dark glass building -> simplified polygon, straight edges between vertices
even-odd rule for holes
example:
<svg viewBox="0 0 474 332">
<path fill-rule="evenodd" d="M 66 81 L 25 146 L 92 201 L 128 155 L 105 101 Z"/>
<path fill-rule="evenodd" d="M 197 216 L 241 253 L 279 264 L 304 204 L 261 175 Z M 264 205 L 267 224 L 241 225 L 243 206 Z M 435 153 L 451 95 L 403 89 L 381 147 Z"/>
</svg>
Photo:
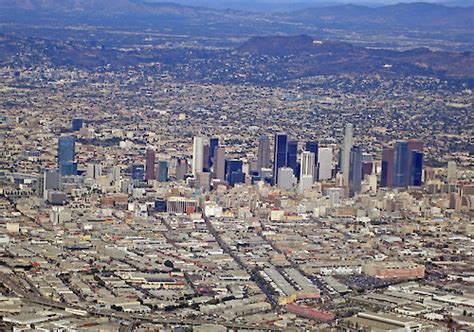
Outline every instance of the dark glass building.
<svg viewBox="0 0 474 332">
<path fill-rule="evenodd" d="M 64 136 L 59 138 L 58 145 L 58 167 L 61 175 L 66 176 L 77 175 L 77 165 L 75 162 L 75 136 Z"/>
<path fill-rule="evenodd" d="M 421 186 L 422 184 L 422 179 L 423 157 L 423 153 L 419 151 L 411 151 L 411 170 L 410 175 L 411 173 L 410 185 L 415 186 Z"/>
<path fill-rule="evenodd" d="M 349 178 L 349 183 L 351 197 L 352 196 L 361 190 L 362 174 L 362 156 L 363 152 L 361 146 L 353 146 L 350 151 Z"/>
<path fill-rule="evenodd" d="M 398 141 L 395 146 L 395 159 L 394 182 L 394 187 L 400 187 L 400 188 L 408 186 L 408 177 L 409 173 L 408 166 L 408 160 L 409 156 L 408 143 L 405 141 Z"/>
<path fill-rule="evenodd" d="M 218 138 L 210 138 L 209 147 L 209 167 L 212 167 L 213 165 L 215 154 L 215 152 L 218 146 L 219 146 L 219 142 Z"/>
<path fill-rule="evenodd" d="M 299 178 L 298 167 L 297 161 L 298 149 L 298 142 L 296 141 L 288 141 L 287 146 L 287 162 L 286 166 L 287 166 L 293 169 L 293 174 Z"/>
<path fill-rule="evenodd" d="M 278 184 L 278 169 L 287 166 L 287 149 L 288 137 L 286 133 L 279 133 L 275 135 L 274 154 L 273 166 L 274 180 L 274 185 Z"/>
<path fill-rule="evenodd" d="M 131 168 L 131 174 L 132 180 L 139 181 L 143 181 L 145 174 L 145 168 L 143 165 L 139 164 L 133 164 Z"/>
<path fill-rule="evenodd" d="M 72 120 L 72 131 L 79 131 L 83 126 L 84 120 L 80 118 L 75 118 L 73 119 Z"/>
<path fill-rule="evenodd" d="M 245 176 L 243 176 L 244 181 L 239 181 L 242 179 L 243 171 L 242 173 L 243 162 L 240 160 L 232 159 L 234 160 L 226 160 L 225 163 L 225 176 L 226 180 L 229 184 L 233 186 L 235 183 L 239 183 L 244 182 L 245 178 Z"/>
<path fill-rule="evenodd" d="M 159 161 L 158 168 L 158 180 L 161 182 L 167 182 L 168 180 L 168 162 L 166 161 Z"/>
</svg>

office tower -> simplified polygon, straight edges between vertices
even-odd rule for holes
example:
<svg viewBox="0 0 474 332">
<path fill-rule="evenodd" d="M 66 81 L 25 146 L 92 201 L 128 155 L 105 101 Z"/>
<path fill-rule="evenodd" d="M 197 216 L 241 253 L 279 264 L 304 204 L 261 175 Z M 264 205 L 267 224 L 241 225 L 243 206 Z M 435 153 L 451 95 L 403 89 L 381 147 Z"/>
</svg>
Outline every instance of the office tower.
<svg viewBox="0 0 474 332">
<path fill-rule="evenodd" d="M 261 174 L 262 168 L 268 168 L 270 164 L 270 141 L 267 135 L 261 135 L 259 139 L 257 162 L 257 169 L 259 173 L 260 176 Z"/>
<path fill-rule="evenodd" d="M 409 176 L 408 167 L 408 143 L 405 141 L 397 141 L 395 147 L 395 162 L 394 183 L 394 187 L 406 187 L 408 184 L 408 174 Z"/>
<path fill-rule="evenodd" d="M 424 142 L 421 140 L 415 139 L 411 139 L 407 141 L 408 149 L 408 167 L 407 165 L 408 172 L 407 181 L 408 181 L 407 185 L 416 185 L 411 181 L 414 179 L 414 175 L 412 174 L 413 166 L 412 157 L 412 153 L 413 151 L 417 151 L 421 153 L 423 153 L 424 149 Z"/>
<path fill-rule="evenodd" d="M 299 173 L 297 173 L 298 169 L 297 161 L 298 149 L 298 143 L 299 142 L 291 140 L 293 141 L 288 141 L 287 146 L 287 162 L 286 166 L 292 168 L 295 176 L 299 176 Z"/>
<path fill-rule="evenodd" d="M 145 179 L 146 181 L 150 180 L 154 180 L 156 177 L 155 160 L 156 156 L 155 155 L 155 151 L 152 149 L 147 149 L 146 154 L 146 170 Z"/>
<path fill-rule="evenodd" d="M 242 171 L 243 163 L 241 160 L 233 159 L 231 160 L 226 160 L 225 163 L 225 177 L 227 182 L 231 185 L 233 185 L 232 176 L 233 173 L 243 173 Z"/>
<path fill-rule="evenodd" d="M 210 146 L 206 144 L 203 148 L 203 172 L 209 172 L 210 170 Z"/>
<path fill-rule="evenodd" d="M 229 181 L 228 181 L 231 186 L 233 186 L 236 184 L 241 183 L 245 183 L 245 173 L 244 173 L 240 170 L 233 172 L 230 174 Z"/>
<path fill-rule="evenodd" d="M 214 178 L 217 179 L 224 181 L 225 179 L 226 166 L 225 163 L 225 148 L 223 147 L 218 147 L 215 152 L 214 162 L 213 167 Z"/>
<path fill-rule="evenodd" d="M 75 136 L 64 136 L 59 138 L 58 145 L 58 165 L 61 176 L 66 176 L 77 175 L 77 164 L 74 162 L 75 158 Z"/>
<path fill-rule="evenodd" d="M 159 161 L 158 166 L 158 175 L 157 180 L 160 182 L 167 182 L 168 180 L 168 162 L 166 161 Z"/>
<path fill-rule="evenodd" d="M 88 163 L 87 166 L 86 177 L 92 179 L 96 179 L 101 176 L 102 176 L 102 166 L 101 164 L 96 162 L 91 162 L 93 163 Z"/>
<path fill-rule="evenodd" d="M 218 146 L 219 146 L 219 142 L 218 138 L 212 138 L 210 139 L 209 148 L 209 167 L 212 167 L 214 162 L 215 153 Z"/>
<path fill-rule="evenodd" d="M 360 191 L 361 187 L 362 177 L 362 148 L 358 146 L 353 146 L 351 150 L 350 159 L 350 169 L 349 167 L 350 172 L 349 181 L 350 195 L 352 196 L 356 193 Z"/>
<path fill-rule="evenodd" d="M 411 158 L 410 185 L 415 186 L 421 186 L 422 184 L 422 179 L 423 157 L 423 153 L 419 151 L 414 150 L 412 151 L 411 152 Z"/>
<path fill-rule="evenodd" d="M 300 193 L 302 193 L 306 190 L 308 190 L 312 188 L 314 182 L 314 178 L 313 175 L 302 175 L 301 173 L 300 178 L 299 189 Z"/>
<path fill-rule="evenodd" d="M 120 166 L 114 166 L 112 169 L 112 181 L 119 181 L 121 178 L 121 170 Z"/>
<path fill-rule="evenodd" d="M 46 169 L 40 177 L 38 178 L 37 189 L 38 196 L 43 197 L 45 200 L 47 197 L 47 191 L 50 190 L 59 190 L 61 185 L 61 179 L 59 171 L 56 169 Z"/>
<path fill-rule="evenodd" d="M 318 173 L 318 178 L 320 181 L 323 180 L 331 179 L 332 177 L 333 152 L 332 148 L 326 148 L 328 147 L 324 148 L 319 148 L 318 151 L 319 158 Z"/>
<path fill-rule="evenodd" d="M 349 182 L 350 163 L 350 159 L 351 151 L 353 144 L 353 125 L 350 123 L 348 123 L 345 128 L 344 138 L 342 147 L 341 152 L 341 169 L 343 177 L 344 185 L 347 186 Z"/>
<path fill-rule="evenodd" d="M 209 172 L 202 172 L 197 174 L 196 183 L 196 187 L 204 191 L 208 191 L 210 190 L 211 178 L 211 173 Z"/>
<path fill-rule="evenodd" d="M 275 135 L 274 150 L 273 170 L 274 174 L 274 183 L 278 185 L 278 169 L 286 166 L 287 162 L 287 144 L 288 138 L 286 133 L 279 133 Z"/>
<path fill-rule="evenodd" d="M 192 172 L 193 176 L 197 176 L 195 175 L 203 171 L 204 144 L 204 138 L 199 136 L 195 137 L 194 138 L 193 151 L 192 168 Z"/>
<path fill-rule="evenodd" d="M 131 168 L 131 174 L 132 180 L 139 181 L 143 181 L 145 173 L 145 168 L 143 165 L 139 164 L 133 164 Z"/>
<path fill-rule="evenodd" d="M 341 205 L 342 198 L 344 197 L 344 189 L 342 188 L 337 188 L 332 187 L 324 189 L 325 193 L 325 194 L 329 199 L 329 204 L 331 208 L 337 207 Z"/>
<path fill-rule="evenodd" d="M 313 181 L 314 181 L 315 175 L 314 176 L 315 168 L 315 154 L 312 152 L 307 151 L 303 151 L 301 155 L 300 179 L 301 180 L 303 176 L 311 175 L 313 177 Z"/>
<path fill-rule="evenodd" d="M 318 155 L 319 145 L 318 141 L 307 141 L 305 145 L 305 150 L 309 152 L 311 152 L 315 154 L 315 164 L 314 179 L 315 181 L 318 180 L 318 171 L 319 157 Z"/>
<path fill-rule="evenodd" d="M 457 181 L 457 165 L 455 161 L 449 161 L 447 165 L 447 179 L 448 183 L 452 183 Z"/>
<path fill-rule="evenodd" d="M 395 173 L 395 149 L 392 147 L 385 147 L 382 152 L 382 165 L 381 176 L 380 187 L 392 187 L 393 185 Z"/>
<path fill-rule="evenodd" d="M 182 158 L 180 158 L 177 160 L 176 171 L 176 178 L 179 180 L 184 180 L 186 177 L 188 166 L 187 160 Z"/>
<path fill-rule="evenodd" d="M 282 167 L 278 169 L 278 182 L 277 184 L 278 188 L 282 189 L 287 190 L 291 189 L 293 186 L 293 182 L 294 176 L 293 169 L 289 167 Z"/>
<path fill-rule="evenodd" d="M 73 120 L 72 118 L 72 123 L 71 127 L 72 131 L 79 131 L 83 126 L 83 124 L 84 120 L 79 118 L 74 118 Z"/>
</svg>

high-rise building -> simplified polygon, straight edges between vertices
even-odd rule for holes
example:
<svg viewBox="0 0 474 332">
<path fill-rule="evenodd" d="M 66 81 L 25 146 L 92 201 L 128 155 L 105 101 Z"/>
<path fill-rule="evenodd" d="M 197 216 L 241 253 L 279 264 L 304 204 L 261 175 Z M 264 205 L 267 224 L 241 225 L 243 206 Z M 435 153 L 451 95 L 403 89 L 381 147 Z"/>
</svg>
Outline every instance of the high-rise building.
<svg viewBox="0 0 474 332">
<path fill-rule="evenodd" d="M 293 187 L 294 177 L 293 169 L 289 167 L 282 167 L 278 169 L 278 182 L 277 184 L 278 188 L 282 189 L 287 190 L 291 189 Z"/>
<path fill-rule="evenodd" d="M 83 126 L 84 120 L 80 118 L 74 118 L 73 120 L 72 118 L 72 123 L 71 127 L 72 131 L 79 131 Z"/>
<path fill-rule="evenodd" d="M 230 160 L 226 160 L 225 163 L 225 174 L 226 180 L 230 185 L 234 185 L 235 184 L 233 176 L 234 173 L 239 173 L 238 175 L 238 179 L 241 179 L 240 173 L 244 174 L 243 173 L 242 171 L 243 163 L 241 160 L 234 159 Z"/>
<path fill-rule="evenodd" d="M 176 169 L 176 178 L 179 180 L 184 180 L 186 177 L 188 167 L 188 163 L 186 159 L 182 158 L 180 158 L 177 160 Z"/>
<path fill-rule="evenodd" d="M 274 150 L 274 164 L 273 168 L 275 184 L 278 184 L 279 168 L 285 167 L 287 164 L 287 145 L 288 137 L 286 133 L 279 133 L 275 135 Z"/>
<path fill-rule="evenodd" d="M 307 141 L 305 145 L 305 150 L 309 152 L 311 152 L 315 154 L 315 166 L 314 177 L 314 181 L 318 180 L 318 173 L 319 155 L 318 157 L 319 149 L 319 145 L 318 141 Z"/>
<path fill-rule="evenodd" d="M 199 136 L 195 137 L 194 136 L 193 153 L 192 168 L 192 172 L 193 176 L 197 176 L 195 175 L 203 171 L 204 161 L 204 138 Z"/>
<path fill-rule="evenodd" d="M 138 164 L 133 164 L 131 168 L 131 174 L 132 180 L 139 181 L 143 181 L 145 173 L 145 169 L 144 165 Z"/>
<path fill-rule="evenodd" d="M 158 175 L 157 180 L 160 182 L 167 182 L 168 180 L 168 162 L 163 160 L 160 160 L 158 164 Z"/>
<path fill-rule="evenodd" d="M 455 161 L 449 161 L 447 165 L 447 179 L 448 183 L 452 183 L 457 181 L 457 166 Z"/>
<path fill-rule="evenodd" d="M 146 152 L 146 170 L 145 179 L 146 181 L 150 180 L 154 180 L 156 177 L 155 158 L 155 151 L 152 149 L 147 149 Z"/>
<path fill-rule="evenodd" d="M 209 167 L 212 167 L 213 165 L 215 154 L 216 150 L 219 145 L 219 141 L 218 138 L 217 138 L 213 137 L 215 138 L 210 138 L 209 147 Z"/>
<path fill-rule="evenodd" d="M 300 175 L 300 179 L 299 188 L 300 193 L 302 193 L 306 190 L 308 190 L 312 188 L 314 182 L 314 178 L 313 175 Z"/>
<path fill-rule="evenodd" d="M 422 184 L 422 180 L 423 158 L 423 152 L 417 151 L 418 150 L 414 150 L 412 151 L 411 152 L 411 167 L 410 174 L 411 178 L 410 179 L 410 185 L 415 186 L 421 186 Z"/>
<path fill-rule="evenodd" d="M 414 175 L 412 173 L 413 168 L 414 170 L 412 163 L 412 153 L 413 151 L 417 151 L 423 154 L 424 148 L 424 144 L 423 140 L 415 139 L 411 139 L 407 141 L 408 149 L 408 177 L 407 181 L 408 181 L 407 185 L 416 185 L 411 181 L 414 179 Z"/>
<path fill-rule="evenodd" d="M 209 172 L 210 170 L 210 146 L 206 144 L 203 148 L 203 172 Z"/>
<path fill-rule="evenodd" d="M 392 187 L 394 182 L 395 160 L 395 149 L 392 147 L 385 147 L 382 152 L 382 165 L 381 176 L 380 187 Z"/>
<path fill-rule="evenodd" d="M 305 176 L 309 175 L 313 177 L 313 182 L 315 178 L 315 154 L 312 152 L 307 151 L 303 151 L 301 155 L 300 179 L 301 182 L 303 176 Z"/>
<path fill-rule="evenodd" d="M 215 152 L 214 162 L 213 167 L 214 178 L 223 181 L 225 181 L 226 168 L 225 161 L 225 148 L 223 147 L 218 147 Z"/>
<path fill-rule="evenodd" d="M 287 142 L 287 161 L 286 166 L 292 168 L 295 176 L 299 176 L 298 169 L 297 159 L 298 151 L 298 142 L 292 140 Z"/>
<path fill-rule="evenodd" d="M 332 177 L 333 152 L 332 148 L 326 147 L 324 148 L 319 148 L 318 151 L 319 158 L 318 173 L 318 180 L 324 180 L 331 179 Z"/>
<path fill-rule="evenodd" d="M 397 141 L 395 147 L 395 158 L 394 187 L 402 188 L 408 186 L 408 178 L 409 174 L 408 165 L 408 154 L 409 156 L 408 143 L 405 141 Z"/>
<path fill-rule="evenodd" d="M 40 177 L 38 178 L 37 189 L 38 196 L 42 197 L 47 200 L 47 194 L 48 190 L 59 190 L 61 185 L 61 179 L 59 171 L 56 169 L 46 169 Z"/>
<path fill-rule="evenodd" d="M 96 162 L 92 162 L 87 164 L 87 169 L 86 174 L 87 178 L 94 179 L 96 179 L 102 176 L 102 166 L 100 163 Z"/>
<path fill-rule="evenodd" d="M 343 177 L 344 184 L 346 187 L 349 183 L 350 161 L 351 150 L 353 146 L 353 125 L 350 123 L 348 123 L 345 128 L 343 145 L 341 152 L 341 169 Z"/>
<path fill-rule="evenodd" d="M 349 183 L 350 193 L 352 197 L 353 195 L 361 190 L 362 174 L 362 148 L 359 146 L 353 146 L 351 150 L 350 159 L 350 170 Z"/>
<path fill-rule="evenodd" d="M 61 175 L 66 176 L 77 175 L 77 165 L 75 162 L 75 136 L 63 136 L 59 138 L 58 145 L 58 167 Z"/>
<path fill-rule="evenodd" d="M 270 165 L 270 141 L 267 135 L 261 135 L 259 139 L 257 162 L 257 169 L 260 175 L 262 168 L 268 168 Z"/>
<path fill-rule="evenodd" d="M 196 183 L 196 187 L 204 191 L 208 191 L 210 190 L 211 178 L 211 173 L 209 172 L 202 172 L 197 174 Z"/>
</svg>

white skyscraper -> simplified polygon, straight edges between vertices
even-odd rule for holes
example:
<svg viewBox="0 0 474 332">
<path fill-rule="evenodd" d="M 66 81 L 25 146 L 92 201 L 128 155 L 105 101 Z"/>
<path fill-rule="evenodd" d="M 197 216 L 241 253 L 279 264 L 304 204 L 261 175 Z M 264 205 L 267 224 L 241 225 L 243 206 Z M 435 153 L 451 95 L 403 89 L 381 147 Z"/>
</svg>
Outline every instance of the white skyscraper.
<svg viewBox="0 0 474 332">
<path fill-rule="evenodd" d="M 315 154 L 312 152 L 307 151 L 303 151 L 301 155 L 301 156 L 300 180 L 303 176 L 307 175 L 311 175 L 314 180 L 315 176 Z"/>
<path fill-rule="evenodd" d="M 199 136 L 195 136 L 197 137 L 194 137 L 193 152 L 192 167 L 192 173 L 195 177 L 197 173 L 201 173 L 203 171 L 204 153 L 204 138 Z"/>
<path fill-rule="evenodd" d="M 313 175 L 302 175 L 300 176 L 299 191 L 300 193 L 304 193 L 305 190 L 308 190 L 312 188 L 313 187 L 314 179 Z"/>
<path fill-rule="evenodd" d="M 294 176 L 293 169 L 289 167 L 283 167 L 278 169 L 278 185 L 277 183 L 278 188 L 287 190 L 292 188 L 293 186 L 293 182 Z"/>
<path fill-rule="evenodd" d="M 318 168 L 319 172 L 318 176 L 319 180 L 324 180 L 333 178 L 332 177 L 332 171 L 333 153 L 332 148 L 326 148 L 319 148 L 318 151 Z"/>
<path fill-rule="evenodd" d="M 341 171 L 343 175 L 344 186 L 348 186 L 349 182 L 350 160 L 350 153 L 353 146 L 353 125 L 350 123 L 348 123 L 345 128 L 344 139 L 341 154 Z"/>
<path fill-rule="evenodd" d="M 457 178 L 457 166 L 455 161 L 449 161 L 447 167 L 447 177 L 448 183 L 451 183 L 456 182 Z"/>
</svg>

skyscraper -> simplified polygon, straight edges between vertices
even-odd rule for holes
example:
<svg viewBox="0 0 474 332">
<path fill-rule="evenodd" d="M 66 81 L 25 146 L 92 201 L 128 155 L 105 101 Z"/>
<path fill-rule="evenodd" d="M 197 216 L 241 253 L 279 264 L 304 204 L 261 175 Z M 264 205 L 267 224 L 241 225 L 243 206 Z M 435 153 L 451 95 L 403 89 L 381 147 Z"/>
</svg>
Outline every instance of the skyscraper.
<svg viewBox="0 0 474 332">
<path fill-rule="evenodd" d="M 278 182 L 277 184 L 278 188 L 288 190 L 292 188 L 293 186 L 293 182 L 294 176 L 293 169 L 288 167 L 282 167 L 278 169 Z"/>
<path fill-rule="evenodd" d="M 273 170 L 274 174 L 275 184 L 278 184 L 278 169 L 287 166 L 287 145 L 288 137 L 286 133 L 279 133 L 275 135 L 274 154 L 274 159 L 273 164 L 274 162 Z"/>
<path fill-rule="evenodd" d="M 349 182 L 350 192 L 351 196 L 360 191 L 361 187 L 362 177 L 362 148 L 359 146 L 353 146 L 351 150 L 350 157 L 350 167 Z"/>
<path fill-rule="evenodd" d="M 158 181 L 163 182 L 167 182 L 168 180 L 168 162 L 163 160 L 160 160 L 158 164 L 158 178 L 157 176 Z"/>
<path fill-rule="evenodd" d="M 215 154 L 216 150 L 219 145 L 219 141 L 217 137 L 216 139 L 215 137 L 210 139 L 209 148 L 209 167 L 212 167 L 213 165 Z"/>
<path fill-rule="evenodd" d="M 344 184 L 346 187 L 349 183 L 350 161 L 351 150 L 353 146 L 353 125 L 350 123 L 348 123 L 345 128 L 344 139 L 341 154 L 341 169 L 343 177 Z"/>
<path fill-rule="evenodd" d="M 382 165 L 381 176 L 380 187 L 392 187 L 394 180 L 395 158 L 395 149 L 392 147 L 385 147 L 382 152 Z"/>
<path fill-rule="evenodd" d="M 241 160 L 233 159 L 231 160 L 226 160 L 225 163 L 226 172 L 225 170 L 226 178 L 227 182 L 232 186 L 236 183 L 240 183 L 244 182 L 244 177 L 242 177 L 243 173 L 242 171 L 243 163 Z"/>
<path fill-rule="evenodd" d="M 201 172 L 203 171 L 204 145 L 204 138 L 199 136 L 195 136 L 197 137 L 194 137 L 193 152 L 192 169 L 192 173 L 195 177 L 197 175 L 196 174 Z"/>
<path fill-rule="evenodd" d="M 311 152 L 315 154 L 315 166 L 314 177 L 314 181 L 318 180 L 318 173 L 319 155 L 318 157 L 319 151 L 319 145 L 318 141 L 307 141 L 305 145 L 305 150 Z"/>
<path fill-rule="evenodd" d="M 214 178 L 217 179 L 224 181 L 225 179 L 225 151 L 224 147 L 217 147 L 215 154 L 213 168 Z"/>
<path fill-rule="evenodd" d="M 210 170 L 210 147 L 207 143 L 203 148 L 203 172 L 209 172 Z"/>
<path fill-rule="evenodd" d="M 409 155 L 408 147 L 408 143 L 405 141 L 397 141 L 395 147 L 395 162 L 394 183 L 394 187 L 398 187 L 400 188 L 408 186 L 408 177 L 409 173 L 408 168 L 408 153 Z"/>
<path fill-rule="evenodd" d="M 61 176 L 68 176 L 77 174 L 77 165 L 75 162 L 75 136 L 63 136 L 59 138 L 58 145 L 58 165 Z"/>
<path fill-rule="evenodd" d="M 423 140 L 415 139 L 411 139 L 407 141 L 408 149 L 408 177 L 407 181 L 408 181 L 407 185 L 415 185 L 412 180 L 414 179 L 414 175 L 411 170 L 414 170 L 413 166 L 412 153 L 413 151 L 417 151 L 423 154 L 424 147 L 424 143 Z"/>
<path fill-rule="evenodd" d="M 155 173 L 156 175 L 155 162 L 155 151 L 152 149 L 147 149 L 146 152 L 146 170 L 145 179 L 146 181 L 150 180 L 154 180 L 156 178 Z"/>
<path fill-rule="evenodd" d="M 419 151 L 414 150 L 412 151 L 411 152 L 411 164 L 410 177 L 411 175 L 410 181 L 410 185 L 415 186 L 421 186 L 422 182 L 423 157 L 423 153 Z"/>
<path fill-rule="evenodd" d="M 145 169 L 144 165 L 138 164 L 133 164 L 131 168 L 131 174 L 132 180 L 139 181 L 143 181 L 145 173 Z"/>
<path fill-rule="evenodd" d="M 287 163 L 286 165 L 292 169 L 295 176 L 299 176 L 299 174 L 297 174 L 298 167 L 297 163 L 298 147 L 298 142 L 292 140 L 287 142 Z"/>
<path fill-rule="evenodd" d="M 332 177 L 333 156 L 333 152 L 332 148 L 327 147 L 325 148 L 319 148 L 318 151 L 319 156 L 318 175 L 318 180 L 324 180 L 331 179 Z"/>
<path fill-rule="evenodd" d="M 449 161 L 447 165 L 447 179 L 448 183 L 451 183 L 456 182 L 457 178 L 457 166 L 455 161 Z"/>
<path fill-rule="evenodd" d="M 188 167 L 188 163 L 186 159 L 182 158 L 180 158 L 177 160 L 176 171 L 176 178 L 179 180 L 184 180 L 186 177 Z"/>
<path fill-rule="evenodd" d="M 261 135 L 259 139 L 257 162 L 257 169 L 259 173 L 260 176 L 262 168 L 268 168 L 270 165 L 270 142 L 268 136 L 264 135 Z"/>
<path fill-rule="evenodd" d="M 300 176 L 300 180 L 305 176 L 309 175 L 313 177 L 313 182 L 315 177 L 315 175 L 314 177 L 315 167 L 315 154 L 312 152 L 307 151 L 303 151 L 301 155 L 301 161 Z"/>
</svg>

